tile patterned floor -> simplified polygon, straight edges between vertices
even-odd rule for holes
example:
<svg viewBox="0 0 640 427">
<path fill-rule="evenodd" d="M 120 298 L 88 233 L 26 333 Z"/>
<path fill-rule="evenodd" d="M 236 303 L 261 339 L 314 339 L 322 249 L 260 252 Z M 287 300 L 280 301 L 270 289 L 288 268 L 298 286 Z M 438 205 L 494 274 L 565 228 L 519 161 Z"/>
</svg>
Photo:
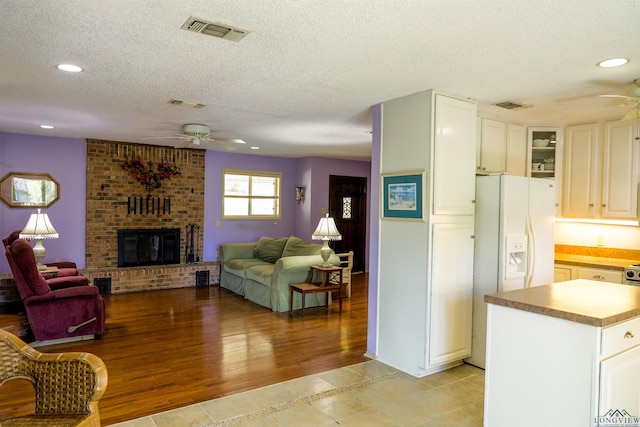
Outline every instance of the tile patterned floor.
<svg viewBox="0 0 640 427">
<path fill-rule="evenodd" d="M 265 387 L 113 425 L 113 427 L 197 427 L 238 426 L 249 427 L 310 426 L 342 426 L 455 427 L 482 427 L 484 386 L 484 371 L 469 365 L 463 365 L 442 372 L 418 379 L 376 361 L 368 361 L 363 363 L 300 378 Z"/>
</svg>

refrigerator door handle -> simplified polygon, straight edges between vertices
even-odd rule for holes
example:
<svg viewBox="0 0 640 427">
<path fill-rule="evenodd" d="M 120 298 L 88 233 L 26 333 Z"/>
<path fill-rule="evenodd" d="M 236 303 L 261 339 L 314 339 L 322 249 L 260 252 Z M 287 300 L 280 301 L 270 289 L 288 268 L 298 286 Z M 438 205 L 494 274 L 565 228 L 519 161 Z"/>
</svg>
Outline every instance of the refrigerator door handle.
<svg viewBox="0 0 640 427">
<path fill-rule="evenodd" d="M 526 217 L 526 226 L 528 239 L 527 240 L 527 266 L 526 273 L 525 288 L 531 287 L 533 276 L 533 268 L 535 264 L 535 232 L 531 218 L 532 217 Z"/>
</svg>

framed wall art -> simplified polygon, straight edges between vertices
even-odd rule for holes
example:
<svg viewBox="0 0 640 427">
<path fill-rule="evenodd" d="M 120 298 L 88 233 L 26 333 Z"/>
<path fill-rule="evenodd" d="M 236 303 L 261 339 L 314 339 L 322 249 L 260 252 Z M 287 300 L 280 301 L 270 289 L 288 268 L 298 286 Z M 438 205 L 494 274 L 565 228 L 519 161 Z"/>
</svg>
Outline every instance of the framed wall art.
<svg viewBox="0 0 640 427">
<path fill-rule="evenodd" d="M 382 193 L 381 197 L 382 205 L 382 219 L 424 220 L 426 175 L 424 170 L 390 174 L 382 174 L 381 179 L 382 183 L 381 188 Z"/>
</svg>

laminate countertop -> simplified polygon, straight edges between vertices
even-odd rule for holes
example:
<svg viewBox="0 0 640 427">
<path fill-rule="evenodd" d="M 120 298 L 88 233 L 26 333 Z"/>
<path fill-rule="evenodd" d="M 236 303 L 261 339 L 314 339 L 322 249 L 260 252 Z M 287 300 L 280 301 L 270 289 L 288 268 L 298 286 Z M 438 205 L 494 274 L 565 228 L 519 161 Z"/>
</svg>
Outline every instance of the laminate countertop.
<svg viewBox="0 0 640 427">
<path fill-rule="evenodd" d="M 592 256 L 569 254 L 559 253 L 555 253 L 554 256 L 555 263 L 572 265 L 586 267 L 599 268 L 623 271 L 626 266 L 640 263 L 638 260 L 626 259 L 611 258 Z"/>
<path fill-rule="evenodd" d="M 485 295 L 484 299 L 488 303 L 581 323 L 599 327 L 605 327 L 640 316 L 640 286 L 633 286 L 580 279 L 546 285 Z"/>
</svg>

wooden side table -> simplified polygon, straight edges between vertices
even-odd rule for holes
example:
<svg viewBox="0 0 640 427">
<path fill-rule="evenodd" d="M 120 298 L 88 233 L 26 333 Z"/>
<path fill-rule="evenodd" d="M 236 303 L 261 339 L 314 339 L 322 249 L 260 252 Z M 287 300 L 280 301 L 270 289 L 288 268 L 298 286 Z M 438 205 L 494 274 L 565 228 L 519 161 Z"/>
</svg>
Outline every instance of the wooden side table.
<svg viewBox="0 0 640 427">
<path fill-rule="evenodd" d="M 301 293 L 302 297 L 301 317 L 304 318 L 305 300 L 306 294 L 321 293 L 330 293 L 334 291 L 338 291 L 339 305 L 340 314 L 342 311 L 342 288 L 343 284 L 342 275 L 343 269 L 337 266 L 325 267 L 318 265 L 312 265 L 310 269 L 306 283 L 289 284 L 290 296 L 290 301 L 289 314 L 293 314 L 293 297 L 294 291 Z M 314 274 L 317 270 L 322 273 L 321 282 L 313 282 Z M 326 306 L 328 310 L 329 307 L 329 295 L 327 295 Z"/>
<path fill-rule="evenodd" d="M 54 266 L 47 266 L 47 268 L 43 270 L 39 270 L 42 275 L 46 279 L 54 278 L 58 276 L 59 271 L 58 267 Z"/>
</svg>

